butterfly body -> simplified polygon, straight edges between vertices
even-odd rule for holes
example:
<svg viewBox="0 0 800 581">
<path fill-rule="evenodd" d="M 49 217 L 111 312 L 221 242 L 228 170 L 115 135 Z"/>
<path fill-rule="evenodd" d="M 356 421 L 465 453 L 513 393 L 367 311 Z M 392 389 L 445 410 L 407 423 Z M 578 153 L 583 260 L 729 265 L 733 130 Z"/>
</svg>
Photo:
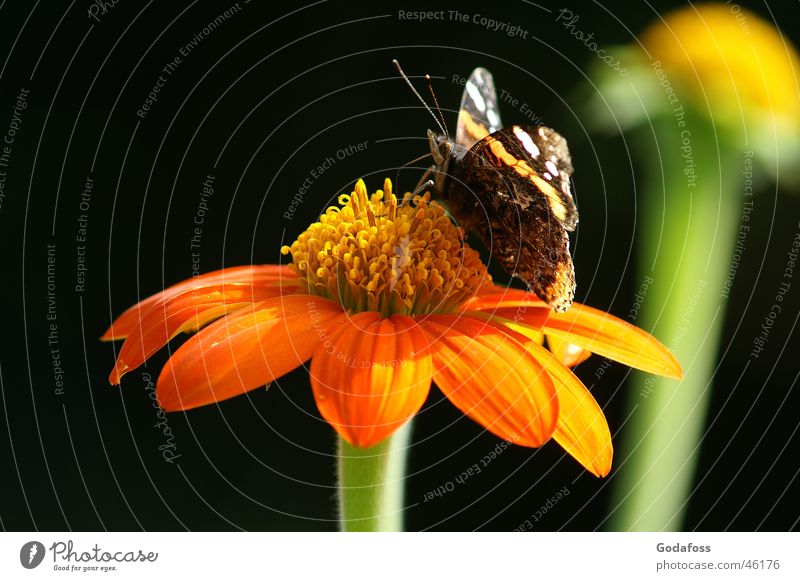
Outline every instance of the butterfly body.
<svg viewBox="0 0 800 581">
<path fill-rule="evenodd" d="M 455 140 L 429 131 L 428 138 L 434 165 L 434 187 L 460 225 L 480 238 L 506 272 L 523 280 L 535 294 L 557 311 L 565 311 L 571 306 L 575 290 L 574 270 L 569 250 L 568 232 L 575 228 L 578 217 L 569 182 L 573 170 L 566 140 L 552 129 L 542 126 L 513 126 L 502 129 L 492 75 L 480 67 L 468 79 L 462 100 Z"/>
</svg>

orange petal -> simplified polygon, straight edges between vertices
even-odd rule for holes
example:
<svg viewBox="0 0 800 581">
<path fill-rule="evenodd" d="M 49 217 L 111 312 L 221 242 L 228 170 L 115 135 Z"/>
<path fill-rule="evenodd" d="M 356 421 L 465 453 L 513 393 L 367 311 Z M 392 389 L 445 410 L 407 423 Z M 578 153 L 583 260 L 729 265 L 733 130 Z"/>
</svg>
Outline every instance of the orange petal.
<svg viewBox="0 0 800 581">
<path fill-rule="evenodd" d="M 433 369 L 426 337 L 411 317 L 396 315 L 383 319 L 377 312 L 362 312 L 340 322 L 331 332 L 330 341 L 318 347 L 313 356 L 310 373 L 315 399 L 321 414 L 347 442 L 354 446 L 367 448 L 378 444 L 400 427 L 420 409 L 428 395 Z"/>
<path fill-rule="evenodd" d="M 462 311 L 470 317 L 490 322 L 495 321 L 522 324 L 541 333 L 541 338 L 540 343 L 543 343 L 544 337 L 543 327 L 551 311 L 550 306 L 531 306 L 531 303 L 525 304 L 520 303 L 510 306 L 504 306 L 509 303 L 501 302 L 497 302 L 496 306 L 473 310 L 471 309 Z M 482 307 L 484 303 L 475 303 Z"/>
<path fill-rule="evenodd" d="M 327 326 L 346 316 L 338 304 L 324 298 L 302 294 L 268 299 L 217 321 L 195 335 L 179 348 L 166 364 L 158 380 L 157 393 L 160 405 L 167 411 L 185 410 L 227 399 L 259 387 L 287 373 L 306 361 L 327 336 Z"/>
<path fill-rule="evenodd" d="M 513 333 L 528 350 L 545 368 L 554 382 L 559 402 L 559 419 L 553 437 L 564 449 L 588 470 L 597 476 L 602 477 L 608 474 L 612 466 L 613 450 L 610 430 L 602 410 L 589 391 L 572 371 L 563 365 L 556 356 L 533 340 L 528 340 L 525 327 L 519 327 L 524 336 Z"/>
<path fill-rule="evenodd" d="M 100 340 L 107 341 L 116 340 L 124 338 L 137 326 L 150 308 L 159 303 L 164 303 L 173 297 L 190 290 L 200 291 L 211 286 L 242 284 L 246 285 L 267 284 L 292 283 L 296 280 L 296 274 L 288 266 L 270 265 L 245 265 L 247 266 L 231 267 L 204 274 L 178 283 L 141 301 L 128 309 L 114 321 L 102 336 Z"/>
<path fill-rule="evenodd" d="M 553 382 L 540 363 L 514 338 L 497 327 L 472 318 L 443 315 L 432 315 L 421 321 L 420 326 L 428 334 L 433 354 L 434 381 L 456 407 L 497 436 L 523 446 L 538 447 L 550 438 L 556 426 L 558 417 L 558 400 Z"/>
<path fill-rule="evenodd" d="M 198 290 L 187 290 L 179 294 L 160 299 L 142 316 L 140 323 L 132 328 L 121 349 L 109 379 L 112 384 L 117 385 L 124 374 L 136 368 L 179 333 L 193 331 L 224 315 L 261 301 L 295 291 L 292 287 L 285 288 L 279 286 L 260 284 L 256 286 L 227 283 L 223 285 L 208 286 Z"/>
<path fill-rule="evenodd" d="M 543 301 L 532 292 L 498 285 L 486 285 L 479 290 L 473 298 L 468 301 L 462 306 L 462 310 L 466 311 L 471 310 L 492 310 L 503 308 L 509 309 L 516 308 L 539 307 L 550 310 L 549 305 Z"/>
<path fill-rule="evenodd" d="M 613 456 L 613 449 L 610 430 L 602 410 L 589 391 L 569 369 L 565 368 L 566 373 L 553 376 L 559 400 L 560 411 L 559 422 L 553 437 L 566 451 L 588 470 L 598 477 L 604 477 L 610 472 Z"/>
<path fill-rule="evenodd" d="M 681 379 L 682 373 L 680 364 L 671 352 L 651 335 L 632 325 L 605 312 L 583 305 L 574 303 L 571 309 L 564 313 L 549 312 L 548 317 L 544 324 L 545 334 L 551 335 L 600 355 L 638 369 L 659 375 L 677 379 Z"/>
<path fill-rule="evenodd" d="M 553 335 L 547 335 L 547 341 L 549 349 L 563 365 L 572 368 L 583 362 L 591 356 L 592 352 L 575 345 L 567 342 Z"/>
</svg>

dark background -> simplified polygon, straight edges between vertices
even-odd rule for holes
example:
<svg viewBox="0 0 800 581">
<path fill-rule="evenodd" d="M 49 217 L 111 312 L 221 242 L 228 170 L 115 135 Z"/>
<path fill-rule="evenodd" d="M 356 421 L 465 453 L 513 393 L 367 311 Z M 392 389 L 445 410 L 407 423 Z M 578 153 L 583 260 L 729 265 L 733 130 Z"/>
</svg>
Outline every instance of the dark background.
<svg viewBox="0 0 800 581">
<path fill-rule="evenodd" d="M 0 218 L 3 317 L 0 368 L 0 526 L 6 530 L 235 530 L 335 530 L 334 432 L 317 413 L 305 371 L 298 370 L 270 387 L 214 406 L 168 416 L 180 457 L 173 465 L 163 461 L 158 446 L 164 442 L 140 370 L 127 375 L 120 390 L 107 385 L 117 345 L 97 341 L 113 317 L 141 298 L 192 275 L 189 241 L 203 181 L 208 173 L 217 177 L 202 237 L 201 271 L 232 265 L 281 261 L 279 249 L 361 176 L 373 191 L 402 164 L 425 152 L 424 131 L 433 124 L 394 72 L 390 60 L 397 57 L 412 77 L 430 73 L 452 132 L 462 88 L 451 80 L 481 65 L 491 69 L 499 86 L 527 103 L 542 119 L 568 137 L 576 170 L 573 181 L 582 219 L 573 241 L 579 300 L 625 317 L 639 287 L 631 263 L 635 247 L 637 172 L 622 137 L 588 135 L 578 101 L 591 89 L 586 73 L 596 57 L 553 20 L 559 7 L 571 7 L 602 45 L 622 44 L 677 2 L 596 4 L 458 3 L 459 10 L 516 23 L 529 31 L 527 41 L 487 31 L 473 24 L 398 21 L 397 10 L 434 9 L 432 4 L 323 2 L 308 6 L 252 0 L 195 47 L 172 74 L 145 120 L 135 116 L 162 69 L 194 35 L 233 3 L 227 2 L 119 2 L 96 22 L 87 16 L 90 2 L 0 2 L 0 129 L 5 130 L 20 88 L 30 89 L 29 104 L 13 147 Z M 793 330 L 800 304 L 800 288 L 791 291 L 764 353 L 742 374 L 752 340 L 770 303 L 800 216 L 797 192 L 761 179 L 754 226 L 733 287 L 711 413 L 714 424 L 702 443 L 699 485 L 690 499 L 687 529 L 784 530 L 798 526 L 798 366 Z M 423 503 L 424 494 L 450 481 L 495 448 L 499 441 L 462 415 L 435 390 L 415 422 L 407 486 L 408 530 L 513 530 L 565 485 L 571 493 L 534 526 L 538 530 L 596 530 L 606 526 L 612 478 L 596 480 L 552 443 L 538 450 L 509 447 L 479 474 L 440 498 Z M 66 390 L 56 395 L 48 339 L 47 244 L 55 244 L 57 325 Z M 613 366 L 593 390 L 615 432 L 623 424 L 626 367 Z M 338 161 L 315 182 L 292 220 L 282 218 L 291 198 L 311 170 L 342 147 L 368 141 L 366 150 Z M 746 3 L 800 45 L 796 3 Z M 88 214 L 86 290 L 75 292 L 77 217 Z M 78 207 L 87 175 L 95 183 L 88 212 Z M 592 358 L 577 370 L 589 385 L 600 358 Z M 165 349 L 142 369 L 155 377 L 168 354 Z M 416 168 L 401 175 L 401 188 L 411 188 L 420 173 Z M 520 111 L 505 107 L 505 123 L 526 122 Z"/>
</svg>

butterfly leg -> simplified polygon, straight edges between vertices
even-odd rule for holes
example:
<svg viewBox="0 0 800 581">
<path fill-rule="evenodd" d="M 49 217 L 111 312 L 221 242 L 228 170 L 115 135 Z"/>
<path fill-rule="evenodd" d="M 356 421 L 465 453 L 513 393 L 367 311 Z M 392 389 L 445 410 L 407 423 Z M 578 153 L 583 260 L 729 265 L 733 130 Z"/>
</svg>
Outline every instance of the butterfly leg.
<svg viewBox="0 0 800 581">
<path fill-rule="evenodd" d="M 414 196 L 423 190 L 434 186 L 434 180 L 429 179 L 435 170 L 437 165 L 432 165 L 424 172 L 417 184 L 414 190 Z"/>
</svg>

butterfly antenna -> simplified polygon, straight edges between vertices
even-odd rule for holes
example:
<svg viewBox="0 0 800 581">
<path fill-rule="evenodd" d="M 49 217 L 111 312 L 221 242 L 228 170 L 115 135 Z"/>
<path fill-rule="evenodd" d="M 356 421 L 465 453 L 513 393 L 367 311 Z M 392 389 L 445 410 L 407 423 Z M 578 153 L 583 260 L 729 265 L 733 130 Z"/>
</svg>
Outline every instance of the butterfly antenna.
<svg viewBox="0 0 800 581">
<path fill-rule="evenodd" d="M 393 59 L 393 63 L 401 77 L 403 78 L 413 93 L 419 100 L 430 114 L 443 134 L 448 135 L 447 131 L 441 121 L 435 115 L 430 107 L 421 96 L 411 82 L 408 76 L 404 72 L 396 59 Z"/>
<path fill-rule="evenodd" d="M 444 133 L 449 139 L 449 135 L 446 128 L 446 123 L 442 111 L 440 107 L 433 88 L 431 78 L 429 74 L 426 74 L 425 77 L 429 91 L 431 95 L 441 122 L 441 126 L 444 127 Z"/>
</svg>

